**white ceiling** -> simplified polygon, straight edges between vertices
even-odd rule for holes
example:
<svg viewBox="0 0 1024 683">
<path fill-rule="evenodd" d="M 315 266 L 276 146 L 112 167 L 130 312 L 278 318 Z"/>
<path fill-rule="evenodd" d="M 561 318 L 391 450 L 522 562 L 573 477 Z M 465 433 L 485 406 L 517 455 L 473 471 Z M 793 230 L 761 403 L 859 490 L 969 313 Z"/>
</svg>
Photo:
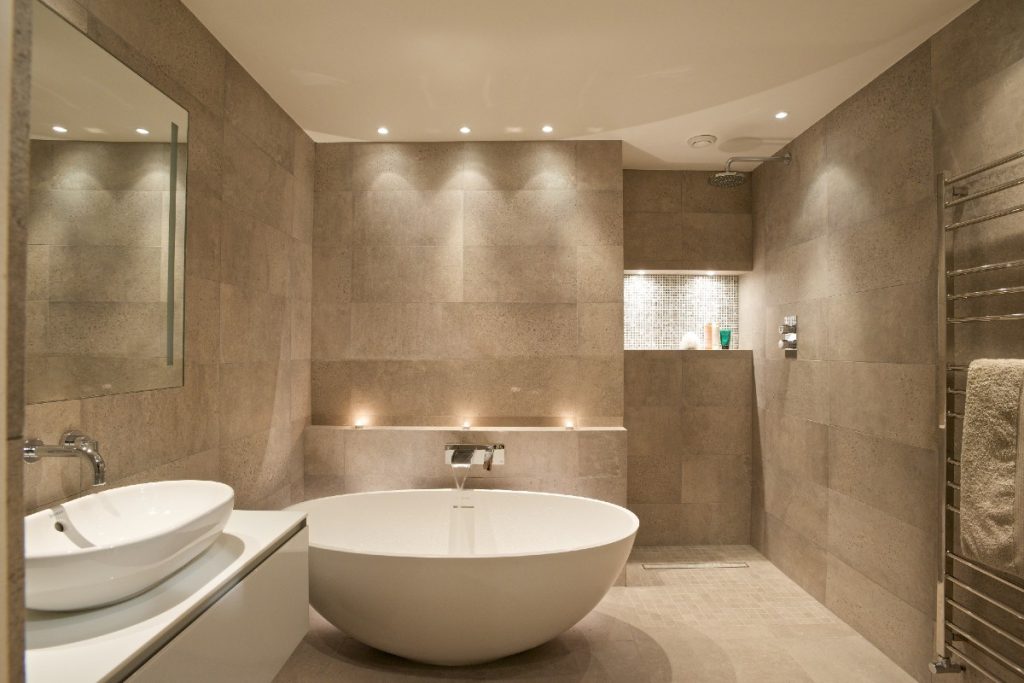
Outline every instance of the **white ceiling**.
<svg viewBox="0 0 1024 683">
<path fill-rule="evenodd" d="M 165 142 L 170 140 L 170 123 L 175 122 L 179 127 L 179 140 L 185 141 L 187 134 L 187 112 L 164 94 L 38 1 L 33 7 L 30 134 L 33 139 L 59 139 L 130 142 Z M 63 126 L 69 132 L 57 135 L 51 128 L 55 125 Z M 149 136 L 138 135 L 136 128 L 150 130 Z"/>
<path fill-rule="evenodd" d="M 381 139 L 375 129 L 387 125 L 395 141 L 562 139 L 623 139 L 626 168 L 708 168 L 720 166 L 730 154 L 770 154 L 808 127 L 956 16 L 976 0 L 305 0 L 296 3 L 277 0 L 183 0 L 192 11 L 304 129 L 317 141 Z M 685 145 L 689 137 L 706 132 L 719 137 L 717 146 L 699 151 Z M 779 109 L 791 112 L 782 122 L 772 116 Z M 555 128 L 549 137 L 539 131 L 545 123 Z M 472 127 L 471 135 L 459 135 L 462 124 Z"/>
</svg>

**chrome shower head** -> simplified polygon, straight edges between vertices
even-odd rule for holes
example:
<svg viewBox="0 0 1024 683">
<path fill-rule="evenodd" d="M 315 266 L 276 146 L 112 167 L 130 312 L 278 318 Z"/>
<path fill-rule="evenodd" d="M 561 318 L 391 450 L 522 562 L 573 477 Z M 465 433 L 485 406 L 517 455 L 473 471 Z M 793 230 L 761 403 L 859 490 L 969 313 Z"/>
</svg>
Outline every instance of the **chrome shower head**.
<svg viewBox="0 0 1024 683">
<path fill-rule="evenodd" d="M 725 188 L 736 187 L 746 182 L 746 174 L 733 171 L 722 171 L 714 174 L 708 178 L 708 183 L 712 186 Z"/>
<path fill-rule="evenodd" d="M 708 179 L 708 184 L 714 187 L 727 188 L 736 187 L 746 182 L 747 174 L 731 170 L 731 165 L 735 162 L 767 162 L 780 161 L 788 165 L 792 158 L 791 152 L 784 155 L 774 156 L 760 156 L 732 157 L 727 160 L 724 171 L 712 174 Z"/>
</svg>

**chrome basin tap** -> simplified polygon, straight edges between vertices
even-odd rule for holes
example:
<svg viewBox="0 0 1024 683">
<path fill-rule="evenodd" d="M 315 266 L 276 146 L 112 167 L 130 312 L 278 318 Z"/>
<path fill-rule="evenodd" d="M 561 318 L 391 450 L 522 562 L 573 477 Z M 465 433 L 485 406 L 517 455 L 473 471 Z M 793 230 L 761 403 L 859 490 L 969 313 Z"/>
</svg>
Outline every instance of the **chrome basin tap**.
<svg viewBox="0 0 1024 683">
<path fill-rule="evenodd" d="M 59 445 L 47 445 L 39 439 L 28 439 L 23 442 L 23 460 L 28 463 L 34 463 L 44 457 L 84 457 L 89 461 L 93 472 L 93 486 L 99 486 L 105 484 L 105 463 L 99 451 L 99 442 L 78 431 L 68 431 L 63 434 Z"/>
</svg>

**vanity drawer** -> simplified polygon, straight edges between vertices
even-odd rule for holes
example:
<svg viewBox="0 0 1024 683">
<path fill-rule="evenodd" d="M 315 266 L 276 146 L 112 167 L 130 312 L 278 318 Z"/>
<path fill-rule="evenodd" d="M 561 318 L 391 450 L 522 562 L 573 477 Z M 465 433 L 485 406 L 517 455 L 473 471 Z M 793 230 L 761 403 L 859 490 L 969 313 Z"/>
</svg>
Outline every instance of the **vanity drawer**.
<svg viewBox="0 0 1024 683">
<path fill-rule="evenodd" d="M 194 681 L 271 681 L 307 633 L 308 627 L 308 529 L 303 528 L 138 669 L 128 680 L 139 683 Z"/>
</svg>

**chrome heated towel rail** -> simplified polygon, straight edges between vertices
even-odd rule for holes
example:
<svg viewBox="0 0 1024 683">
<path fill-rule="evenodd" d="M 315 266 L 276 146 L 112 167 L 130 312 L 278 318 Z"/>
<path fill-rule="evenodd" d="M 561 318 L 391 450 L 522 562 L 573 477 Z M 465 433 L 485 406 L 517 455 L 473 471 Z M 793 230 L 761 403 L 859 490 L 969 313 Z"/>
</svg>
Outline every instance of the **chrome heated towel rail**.
<svg viewBox="0 0 1024 683">
<path fill-rule="evenodd" d="M 988 203 L 999 201 L 998 193 L 1024 186 L 1024 162 L 1024 149 L 960 174 L 940 173 L 937 179 L 938 216 L 941 233 L 939 265 L 939 349 L 943 364 L 938 382 L 940 386 L 939 419 L 942 434 L 941 543 L 935 645 L 937 657 L 930 667 L 939 674 L 970 670 L 979 680 L 1004 681 L 1024 681 L 1024 581 L 1001 573 L 962 556 L 959 543 L 959 481 L 961 422 L 963 418 L 967 368 L 977 350 L 977 345 L 957 349 L 957 336 L 976 324 L 989 323 L 1012 326 L 1004 332 L 1019 336 L 1016 354 L 1024 358 L 1024 326 L 1013 321 L 1024 321 L 1024 257 L 983 264 L 960 264 L 965 249 L 956 247 L 958 237 L 970 237 L 964 232 L 990 228 L 985 223 L 1002 219 L 999 228 L 1024 243 L 1024 203 L 978 208 L 976 201 L 989 196 Z M 1002 277 L 1009 281 L 979 288 L 961 285 L 978 277 Z M 997 300 L 1013 303 L 991 310 L 961 310 L 965 307 L 989 304 Z M 985 180 L 1004 167 L 1008 167 L 1008 178 Z"/>
</svg>

